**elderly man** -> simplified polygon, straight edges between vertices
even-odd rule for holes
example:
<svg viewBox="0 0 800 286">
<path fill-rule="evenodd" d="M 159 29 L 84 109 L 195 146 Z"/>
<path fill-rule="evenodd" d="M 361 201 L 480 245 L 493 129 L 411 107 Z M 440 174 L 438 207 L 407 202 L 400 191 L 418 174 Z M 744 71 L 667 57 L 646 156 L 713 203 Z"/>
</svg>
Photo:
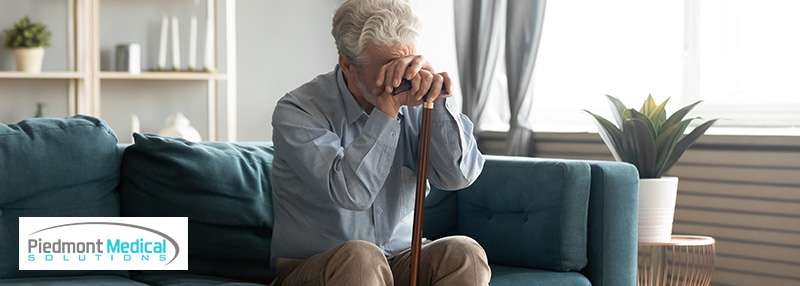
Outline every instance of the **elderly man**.
<svg viewBox="0 0 800 286">
<path fill-rule="evenodd" d="M 415 49 L 418 21 L 408 3 L 402 0 L 348 0 L 334 14 L 332 32 L 339 54 L 338 66 L 331 72 L 318 77 L 283 96 L 277 104 L 272 120 L 276 150 L 272 176 L 275 219 L 272 248 L 272 264 L 278 271 L 277 285 L 408 285 L 417 159 L 419 125 L 423 100 L 433 101 L 429 183 L 443 190 L 458 190 L 469 186 L 481 172 L 484 160 L 476 145 L 471 121 L 446 102 L 452 88 L 447 73 L 437 73 Z M 420 274 L 423 285 L 487 285 L 491 274 L 485 252 L 477 242 L 465 236 L 453 236 L 423 243 Z M 412 90 L 392 95 L 393 89 L 399 86 L 403 78 L 412 81 Z"/>
</svg>

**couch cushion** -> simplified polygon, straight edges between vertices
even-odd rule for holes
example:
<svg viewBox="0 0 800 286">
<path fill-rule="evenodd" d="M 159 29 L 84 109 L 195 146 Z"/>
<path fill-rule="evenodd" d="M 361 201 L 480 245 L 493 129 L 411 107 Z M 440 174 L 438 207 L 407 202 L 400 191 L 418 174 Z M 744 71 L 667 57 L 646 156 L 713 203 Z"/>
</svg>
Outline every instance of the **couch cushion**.
<svg viewBox="0 0 800 286">
<path fill-rule="evenodd" d="M 150 285 L 157 286 L 254 286 L 263 285 L 267 282 L 261 283 L 254 283 L 242 282 L 232 279 L 212 276 L 191 274 L 169 271 L 163 271 L 159 272 L 153 272 L 143 273 L 135 272 L 132 274 L 132 278 Z"/>
<path fill-rule="evenodd" d="M 578 271 L 586 265 L 587 257 L 586 249 L 588 201 L 590 178 L 590 168 L 586 162 L 493 156 L 488 156 L 482 173 L 473 185 L 458 193 L 458 232 L 476 239 L 486 250 L 490 262 L 506 265 L 562 271 Z"/>
<path fill-rule="evenodd" d="M 576 272 L 558 272 L 535 269 L 495 265 L 490 265 L 492 272 L 492 277 L 490 283 L 491 286 L 516 286 L 520 285 L 531 286 L 592 286 L 587 278 L 581 274 Z"/>
<path fill-rule="evenodd" d="M 10 285 L 19 286 L 89 286 L 93 285 L 114 286 L 146 286 L 148 285 L 123 277 L 110 275 L 106 276 L 100 275 L 88 275 L 86 276 L 72 276 L 50 277 L 28 278 L 0 279 L 0 286 Z"/>
<path fill-rule="evenodd" d="M 28 119 L 12 125 L 0 124 L 0 199 L 0 278 L 63 275 L 89 272 L 83 271 L 18 271 L 18 216 L 119 216 L 119 202 L 116 188 L 119 182 L 121 151 L 117 146 L 117 138 L 110 128 L 101 120 L 83 115 L 63 119 L 45 118 Z"/>
<path fill-rule="evenodd" d="M 120 189 L 122 216 L 189 216 L 189 271 L 193 273 L 244 279 L 250 281 L 263 281 L 272 277 L 269 267 L 271 227 L 273 222 L 270 189 L 270 172 L 273 148 L 269 144 L 239 144 L 214 142 L 202 143 L 193 143 L 183 140 L 150 135 L 134 134 L 135 144 L 126 148 L 123 158 L 122 169 L 123 176 Z"/>
</svg>

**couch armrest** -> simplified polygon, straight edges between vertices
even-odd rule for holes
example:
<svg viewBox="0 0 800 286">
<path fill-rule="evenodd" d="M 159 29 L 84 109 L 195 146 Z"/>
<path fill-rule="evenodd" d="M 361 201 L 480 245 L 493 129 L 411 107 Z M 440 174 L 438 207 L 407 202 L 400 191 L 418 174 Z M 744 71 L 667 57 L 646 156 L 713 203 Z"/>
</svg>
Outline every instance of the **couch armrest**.
<svg viewBox="0 0 800 286">
<path fill-rule="evenodd" d="M 627 163 L 596 161 L 590 161 L 591 171 L 591 185 L 588 222 L 588 266 L 582 271 L 595 286 L 611 285 L 616 286 L 636 286 L 637 258 L 638 189 L 638 173 L 635 167 Z"/>
</svg>

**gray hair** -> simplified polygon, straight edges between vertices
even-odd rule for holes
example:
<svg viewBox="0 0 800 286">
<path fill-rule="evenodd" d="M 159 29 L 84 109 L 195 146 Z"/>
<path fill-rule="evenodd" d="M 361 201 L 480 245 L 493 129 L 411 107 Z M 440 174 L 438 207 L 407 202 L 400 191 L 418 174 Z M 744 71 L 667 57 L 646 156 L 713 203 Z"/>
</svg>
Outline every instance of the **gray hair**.
<svg viewBox="0 0 800 286">
<path fill-rule="evenodd" d="M 337 10 L 333 18 L 332 33 L 339 53 L 352 61 L 360 62 L 363 50 L 368 43 L 384 46 L 413 44 L 417 37 L 420 24 L 409 3 L 405 0 L 346 0 Z"/>
</svg>

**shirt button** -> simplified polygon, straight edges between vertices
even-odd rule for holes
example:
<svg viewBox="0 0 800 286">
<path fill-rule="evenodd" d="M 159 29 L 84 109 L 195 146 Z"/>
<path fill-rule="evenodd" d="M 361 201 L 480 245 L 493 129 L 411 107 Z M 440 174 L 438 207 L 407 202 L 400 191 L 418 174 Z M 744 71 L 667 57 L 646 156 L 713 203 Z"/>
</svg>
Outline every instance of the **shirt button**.
<svg viewBox="0 0 800 286">
<path fill-rule="evenodd" d="M 397 133 L 393 131 L 392 133 L 391 131 L 391 135 L 393 138 L 396 134 Z"/>
</svg>

